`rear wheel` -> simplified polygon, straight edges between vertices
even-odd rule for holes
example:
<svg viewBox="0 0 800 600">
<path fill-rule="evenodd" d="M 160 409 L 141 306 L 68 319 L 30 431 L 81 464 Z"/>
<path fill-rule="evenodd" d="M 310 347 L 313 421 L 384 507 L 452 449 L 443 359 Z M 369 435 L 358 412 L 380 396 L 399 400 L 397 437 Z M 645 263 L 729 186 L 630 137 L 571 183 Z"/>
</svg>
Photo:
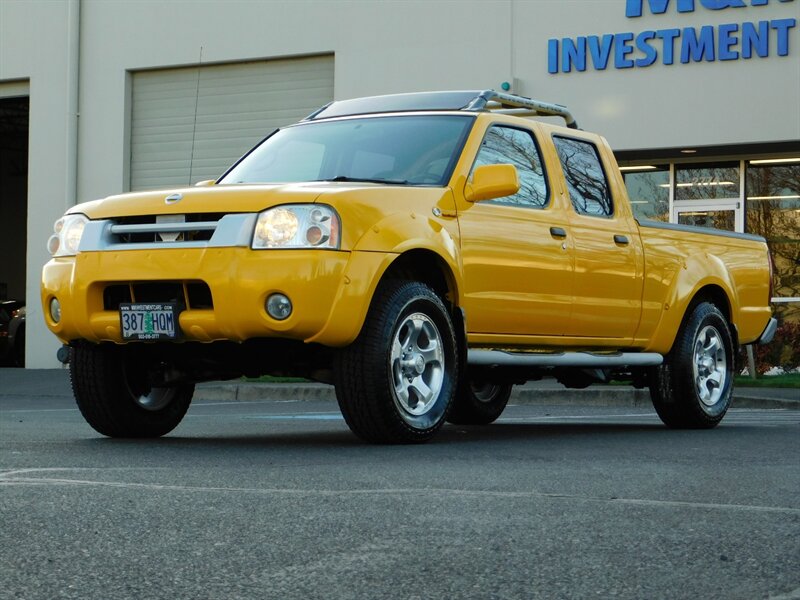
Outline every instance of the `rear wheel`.
<svg viewBox="0 0 800 600">
<path fill-rule="evenodd" d="M 734 352 L 730 328 L 723 314 L 712 304 L 703 301 L 693 309 L 681 327 L 672 349 L 661 366 L 654 369 L 650 386 L 650 392 L 656 412 L 666 425 L 673 428 L 712 428 L 720 422 L 730 406 L 733 388 Z"/>
<path fill-rule="evenodd" d="M 427 285 L 417 282 L 391 280 L 381 284 L 377 290 L 361 333 L 353 344 L 339 351 L 336 358 L 334 376 L 337 400 L 348 426 L 359 438 L 376 443 L 405 443 L 426 441 L 443 425 L 454 393 L 457 376 L 456 344 L 452 321 L 441 299 Z"/>
<path fill-rule="evenodd" d="M 448 418 L 449 423 L 464 425 L 486 425 L 492 423 L 501 415 L 509 400 L 512 389 L 512 384 L 495 383 L 468 378 L 464 378 L 463 382 L 459 387 Z"/>
<path fill-rule="evenodd" d="M 71 349 L 70 372 L 73 392 L 80 411 L 88 423 L 99 433 L 111 437 L 145 438 L 162 436 L 171 431 L 180 423 L 190 404 L 194 389 L 193 383 L 164 387 L 153 386 L 148 382 L 150 373 L 147 367 L 133 358 L 124 348 L 102 345 L 97 346 L 81 345 Z"/>
</svg>

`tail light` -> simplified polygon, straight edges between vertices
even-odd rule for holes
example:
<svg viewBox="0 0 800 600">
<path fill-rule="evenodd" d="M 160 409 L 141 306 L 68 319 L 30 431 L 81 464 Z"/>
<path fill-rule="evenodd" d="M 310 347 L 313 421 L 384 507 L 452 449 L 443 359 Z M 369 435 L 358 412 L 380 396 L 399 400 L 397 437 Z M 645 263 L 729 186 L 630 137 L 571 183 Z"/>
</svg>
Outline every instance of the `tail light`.
<svg viewBox="0 0 800 600">
<path fill-rule="evenodd" d="M 774 262 L 768 247 L 767 251 L 769 267 L 769 291 L 768 302 L 771 302 L 771 300 L 774 296 Z"/>
</svg>

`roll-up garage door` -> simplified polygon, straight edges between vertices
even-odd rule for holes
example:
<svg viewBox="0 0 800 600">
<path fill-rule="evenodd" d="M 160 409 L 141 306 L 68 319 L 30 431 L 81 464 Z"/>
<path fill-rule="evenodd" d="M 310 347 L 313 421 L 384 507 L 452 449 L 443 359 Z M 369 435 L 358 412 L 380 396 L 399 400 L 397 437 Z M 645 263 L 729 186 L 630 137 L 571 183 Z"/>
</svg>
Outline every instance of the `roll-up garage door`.
<svg viewBox="0 0 800 600">
<path fill-rule="evenodd" d="M 132 78 L 131 151 L 130 188 L 136 190 L 183 186 L 218 177 L 238 158 L 274 129 L 297 121 L 333 99 L 334 73 L 334 57 L 324 56 L 136 72 Z"/>
</svg>

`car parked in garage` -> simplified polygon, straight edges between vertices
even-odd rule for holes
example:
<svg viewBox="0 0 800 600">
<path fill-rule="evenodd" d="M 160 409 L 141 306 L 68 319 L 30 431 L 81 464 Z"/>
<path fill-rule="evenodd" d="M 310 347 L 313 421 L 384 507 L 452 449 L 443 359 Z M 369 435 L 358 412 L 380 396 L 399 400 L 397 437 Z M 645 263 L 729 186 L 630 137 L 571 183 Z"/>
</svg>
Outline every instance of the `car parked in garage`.
<svg viewBox="0 0 800 600">
<path fill-rule="evenodd" d="M 26 309 L 24 301 L 16 300 L 0 301 L 0 366 L 11 366 L 24 367 L 25 357 L 25 323 Z"/>
</svg>

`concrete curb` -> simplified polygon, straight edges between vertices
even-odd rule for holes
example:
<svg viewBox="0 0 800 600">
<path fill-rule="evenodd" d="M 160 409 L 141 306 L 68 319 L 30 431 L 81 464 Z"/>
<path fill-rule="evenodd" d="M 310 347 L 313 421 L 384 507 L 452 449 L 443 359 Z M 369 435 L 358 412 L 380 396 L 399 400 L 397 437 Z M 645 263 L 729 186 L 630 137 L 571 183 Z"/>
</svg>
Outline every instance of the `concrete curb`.
<svg viewBox="0 0 800 600">
<path fill-rule="evenodd" d="M 650 408 L 651 404 L 648 391 L 625 386 L 592 386 L 580 390 L 567 389 L 551 379 L 514 386 L 510 404 L 573 406 L 585 405 L 607 407 Z M 305 401 L 319 401 L 336 402 L 333 386 L 315 383 L 262 383 L 231 381 L 198 384 L 193 399 L 200 402 Z M 66 369 L 40 370 L 0 369 L 0 397 L 29 398 L 33 400 L 46 397 L 73 397 Z M 738 387 L 734 392 L 733 408 L 783 409 L 800 410 L 800 389 Z"/>
<path fill-rule="evenodd" d="M 648 408 L 652 406 L 648 391 L 624 387 L 592 387 L 584 389 L 567 389 L 559 387 L 541 387 L 534 385 L 514 387 L 509 404 L 532 405 L 536 404 L 556 406 L 585 405 L 612 407 Z M 336 401 L 333 386 L 321 384 L 277 384 L 245 383 L 215 384 L 198 384 L 193 400 L 209 402 L 290 401 Z M 732 407 L 737 408 L 759 408 L 800 410 L 800 399 L 772 398 L 755 395 L 749 389 L 742 393 L 735 392 Z"/>
</svg>

